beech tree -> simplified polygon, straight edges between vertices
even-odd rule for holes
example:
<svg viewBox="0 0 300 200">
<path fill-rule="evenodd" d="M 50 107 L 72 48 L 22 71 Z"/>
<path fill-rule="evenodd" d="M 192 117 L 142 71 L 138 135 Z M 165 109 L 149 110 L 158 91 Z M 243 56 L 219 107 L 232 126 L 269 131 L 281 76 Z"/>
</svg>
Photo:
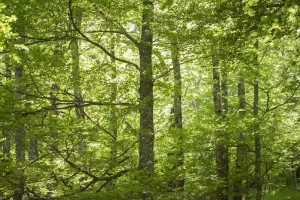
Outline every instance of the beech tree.
<svg viewBox="0 0 300 200">
<path fill-rule="evenodd" d="M 65 0 L 47 1 L 27 0 L 11 1 L 1 0 L 0 7 L 0 123 L 2 133 L 0 139 L 0 199 L 180 199 L 207 199 L 234 200 L 298 198 L 300 137 L 299 132 L 299 89 L 300 85 L 299 48 L 299 2 L 292 0 L 287 1 L 253 0 L 224 1 L 134 0 L 123 1 L 111 0 Z"/>
</svg>

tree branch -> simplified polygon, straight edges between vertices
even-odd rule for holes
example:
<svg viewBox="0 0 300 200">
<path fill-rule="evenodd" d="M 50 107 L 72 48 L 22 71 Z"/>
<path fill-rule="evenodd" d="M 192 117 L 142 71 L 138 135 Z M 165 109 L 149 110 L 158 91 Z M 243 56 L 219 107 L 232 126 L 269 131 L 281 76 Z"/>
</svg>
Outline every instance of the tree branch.
<svg viewBox="0 0 300 200">
<path fill-rule="evenodd" d="M 270 96 L 268 92 L 267 94 L 267 105 L 266 109 L 261 118 L 263 118 L 267 113 L 272 111 L 282 106 L 283 106 L 289 102 L 295 95 L 299 89 L 300 85 L 299 83 L 296 88 L 293 91 L 291 95 L 292 96 L 290 96 L 282 103 L 275 106 L 271 108 L 270 108 L 269 104 L 268 100 L 269 102 Z"/>
<path fill-rule="evenodd" d="M 105 19 L 110 21 L 111 22 L 112 22 L 118 26 L 122 31 L 123 32 L 115 32 L 123 35 L 135 44 L 135 46 L 139 48 L 140 44 L 140 43 L 131 36 L 125 29 L 121 24 L 110 18 L 106 15 L 105 14 L 105 13 L 94 5 L 94 8 L 96 8 L 102 16 Z"/>
<path fill-rule="evenodd" d="M 140 70 L 138 65 L 134 63 L 124 59 L 116 57 L 113 53 L 109 52 L 105 47 L 96 42 L 92 40 L 79 29 L 76 24 L 73 18 L 72 1 L 73 0 L 70 0 L 68 1 L 69 15 L 72 25 L 77 32 L 88 42 L 94 45 L 99 48 L 106 54 L 112 58 L 116 60 L 121 62 L 126 63 L 133 66 L 138 70 Z"/>
</svg>

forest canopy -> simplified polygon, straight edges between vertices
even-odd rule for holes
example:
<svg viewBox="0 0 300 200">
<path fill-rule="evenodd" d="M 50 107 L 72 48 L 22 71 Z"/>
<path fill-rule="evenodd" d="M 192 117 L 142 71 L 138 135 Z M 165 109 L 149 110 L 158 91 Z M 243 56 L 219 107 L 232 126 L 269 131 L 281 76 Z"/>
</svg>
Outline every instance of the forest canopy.
<svg viewBox="0 0 300 200">
<path fill-rule="evenodd" d="M 267 200 L 300 199 L 300 91 L 300 3 L 296 0 L 202 0 L 16 0 L 0 0 L 0 199 L 15 200 L 33 199 L 86 200 L 90 199 L 117 200 L 172 200 L 177 199 L 196 200 Z"/>
</svg>

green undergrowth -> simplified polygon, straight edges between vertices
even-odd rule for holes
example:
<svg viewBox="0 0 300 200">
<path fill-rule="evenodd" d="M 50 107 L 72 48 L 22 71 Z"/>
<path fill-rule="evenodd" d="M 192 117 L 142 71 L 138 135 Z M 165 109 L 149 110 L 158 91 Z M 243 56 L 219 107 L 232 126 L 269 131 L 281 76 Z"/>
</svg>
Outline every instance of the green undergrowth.
<svg viewBox="0 0 300 200">
<path fill-rule="evenodd" d="M 298 189 L 293 189 L 286 187 L 282 188 L 280 188 L 269 193 L 262 199 L 265 200 L 300 200 L 300 187 L 296 188 Z"/>
</svg>

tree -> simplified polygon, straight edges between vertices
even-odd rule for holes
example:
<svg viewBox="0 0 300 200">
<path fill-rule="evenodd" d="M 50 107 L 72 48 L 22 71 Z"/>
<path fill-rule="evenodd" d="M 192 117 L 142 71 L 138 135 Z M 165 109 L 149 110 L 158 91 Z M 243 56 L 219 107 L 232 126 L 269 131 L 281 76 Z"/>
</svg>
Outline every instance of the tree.
<svg viewBox="0 0 300 200">
<path fill-rule="evenodd" d="M 277 195 L 288 186 L 297 187 L 298 162 L 300 149 L 299 124 L 299 5 L 298 1 L 219 1 L 131 0 L 127 1 L 87 0 L 41 1 L 33 0 L 3 1 L 8 6 L 2 9 L 0 16 L 0 74 L 0 124 L 2 132 L 0 140 L 2 148 L 0 155 L 0 199 L 119 199 L 262 199 L 273 194 Z M 14 24 L 14 15 L 18 18 Z"/>
<path fill-rule="evenodd" d="M 225 143 L 226 139 L 226 133 L 222 133 L 224 132 L 218 128 L 217 128 L 215 133 L 217 142 L 216 145 L 216 169 L 217 175 L 221 182 L 217 190 L 217 198 L 221 200 L 228 199 L 228 179 L 229 173 L 228 148 Z M 227 90 L 226 87 L 226 77 L 223 79 L 221 79 L 220 72 L 218 55 L 215 49 L 212 53 L 213 59 L 212 61 L 213 65 L 213 82 L 214 80 L 213 87 L 214 109 L 215 113 L 217 117 L 218 124 L 221 125 L 224 114 L 223 112 L 227 113 L 228 107 L 226 97 Z"/>
<path fill-rule="evenodd" d="M 24 172 L 22 168 L 23 163 L 24 165 L 25 159 L 25 137 L 26 131 L 21 119 L 22 119 L 22 115 L 18 115 L 19 121 L 19 123 L 15 132 L 15 147 L 16 161 L 19 167 L 17 174 L 18 179 L 19 179 L 17 184 L 16 185 L 16 189 L 13 198 L 15 200 L 21 200 L 24 194 L 25 181 Z M 15 63 L 14 70 L 15 78 L 15 82 L 16 100 L 17 106 L 24 109 L 25 108 L 22 101 L 24 100 L 25 96 L 24 97 L 25 89 L 26 85 L 24 81 L 24 68 L 23 64 L 19 62 L 20 63 Z M 16 25 L 15 30 L 20 35 L 25 35 L 25 26 L 24 22 L 20 20 L 20 16 L 22 12 L 17 14 L 18 20 Z M 24 59 L 24 55 L 23 52 L 19 51 L 18 56 L 22 59 Z M 22 45 L 25 42 L 24 39 L 19 39 L 18 44 Z"/>
<path fill-rule="evenodd" d="M 146 169 L 150 172 L 154 172 L 154 135 L 153 112 L 153 83 L 152 60 L 152 52 L 153 34 L 151 24 L 153 21 L 154 9 L 154 5 L 152 0 L 143 0 L 142 22 L 142 26 L 141 39 L 139 48 L 140 64 L 140 86 L 139 90 L 141 107 L 140 110 L 140 122 L 139 145 L 139 169 L 142 170 Z"/>
</svg>

